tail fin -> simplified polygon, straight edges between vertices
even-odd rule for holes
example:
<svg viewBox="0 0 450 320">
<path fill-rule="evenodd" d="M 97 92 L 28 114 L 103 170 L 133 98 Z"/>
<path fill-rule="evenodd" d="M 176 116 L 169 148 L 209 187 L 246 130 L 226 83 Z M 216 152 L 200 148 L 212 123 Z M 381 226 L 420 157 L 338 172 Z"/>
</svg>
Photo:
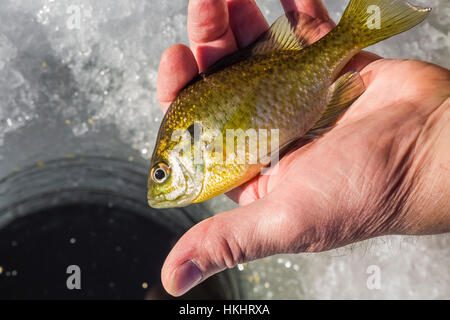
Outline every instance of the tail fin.
<svg viewBox="0 0 450 320">
<path fill-rule="evenodd" d="M 350 28 L 353 32 L 358 47 L 364 48 L 407 30 L 422 22 L 428 15 L 432 8 L 423 8 L 414 6 L 403 0 L 351 0 L 338 25 L 345 29 Z"/>
</svg>

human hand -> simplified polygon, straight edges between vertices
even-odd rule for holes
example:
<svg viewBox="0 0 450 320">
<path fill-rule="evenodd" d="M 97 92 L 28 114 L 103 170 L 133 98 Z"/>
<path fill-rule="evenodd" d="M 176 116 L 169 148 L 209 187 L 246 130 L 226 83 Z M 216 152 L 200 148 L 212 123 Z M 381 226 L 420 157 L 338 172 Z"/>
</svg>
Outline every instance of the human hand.
<svg viewBox="0 0 450 320">
<path fill-rule="evenodd" d="M 259 176 L 227 194 L 242 206 L 205 220 L 189 230 L 177 243 L 167 258 L 162 270 L 162 282 L 171 295 L 180 295 L 213 274 L 242 262 L 280 253 L 295 253 L 327 250 L 373 237 L 390 234 L 423 234 L 450 231 L 450 151 L 448 143 L 450 136 L 450 71 L 424 62 L 404 60 L 387 60 L 363 51 L 355 57 L 344 70 L 359 70 L 368 89 L 351 107 L 332 130 L 319 139 L 288 154 L 279 161 L 276 174 Z M 248 45 L 269 27 L 253 0 L 191 0 L 189 4 L 188 27 L 191 49 L 181 45 L 174 45 L 163 54 L 158 77 L 158 98 L 165 112 L 181 89 L 197 74 L 222 57 Z M 286 11 L 297 10 L 324 21 L 319 28 L 321 37 L 335 27 L 320 0 L 281 0 Z"/>
</svg>

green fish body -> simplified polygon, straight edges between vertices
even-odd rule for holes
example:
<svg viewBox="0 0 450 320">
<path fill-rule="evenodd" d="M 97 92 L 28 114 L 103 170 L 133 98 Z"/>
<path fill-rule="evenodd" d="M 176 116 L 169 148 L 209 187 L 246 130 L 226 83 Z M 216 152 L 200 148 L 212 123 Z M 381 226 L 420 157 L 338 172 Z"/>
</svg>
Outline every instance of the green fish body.
<svg viewBox="0 0 450 320">
<path fill-rule="evenodd" d="M 307 141 L 330 129 L 337 119 L 365 90 L 364 83 L 357 72 L 350 72 L 339 77 L 342 70 L 352 57 L 364 48 L 413 27 L 425 19 L 431 9 L 415 7 L 401 0 L 351 0 L 339 24 L 328 34 L 317 42 L 315 31 L 320 21 L 298 12 L 290 12 L 276 21 L 269 30 L 250 46 L 221 60 L 186 86 L 172 103 L 163 120 L 152 157 L 148 188 L 148 199 L 150 206 L 158 208 L 176 207 L 204 201 L 235 188 L 259 174 L 273 159 L 298 140 Z"/>
</svg>

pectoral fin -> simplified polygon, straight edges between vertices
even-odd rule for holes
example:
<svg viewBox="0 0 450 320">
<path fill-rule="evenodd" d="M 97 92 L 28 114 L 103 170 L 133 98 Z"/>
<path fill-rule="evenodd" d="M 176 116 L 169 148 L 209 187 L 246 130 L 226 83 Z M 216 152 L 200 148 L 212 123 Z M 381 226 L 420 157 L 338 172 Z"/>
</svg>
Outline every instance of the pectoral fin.
<svg viewBox="0 0 450 320">
<path fill-rule="evenodd" d="M 364 93 L 365 89 L 364 83 L 358 72 L 354 71 L 345 74 L 336 80 L 330 88 L 328 95 L 328 105 L 321 117 L 314 126 L 304 137 L 313 138 L 321 135 L 330 130 L 334 125 L 340 116 L 350 107 L 352 103 Z"/>
</svg>

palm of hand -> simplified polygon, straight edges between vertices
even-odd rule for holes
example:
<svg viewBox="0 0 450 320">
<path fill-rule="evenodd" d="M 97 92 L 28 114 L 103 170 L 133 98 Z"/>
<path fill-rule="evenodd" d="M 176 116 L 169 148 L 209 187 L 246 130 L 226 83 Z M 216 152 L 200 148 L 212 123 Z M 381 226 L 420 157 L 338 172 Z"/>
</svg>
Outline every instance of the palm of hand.
<svg viewBox="0 0 450 320">
<path fill-rule="evenodd" d="M 385 60 L 370 53 L 360 53 L 345 69 L 360 71 L 367 89 L 338 122 L 335 128 L 319 139 L 287 155 L 280 160 L 276 174 L 259 176 L 227 194 L 241 204 L 240 208 L 217 215 L 196 225 L 183 236 L 172 250 L 163 267 L 162 278 L 166 290 L 173 295 L 182 294 L 194 285 L 226 267 L 231 267 L 238 263 L 278 253 L 325 250 L 382 234 L 414 232 L 403 221 L 404 210 L 400 206 L 408 206 L 407 194 L 414 185 L 414 179 L 423 159 L 418 143 L 427 130 L 427 124 L 439 106 L 443 104 L 450 89 L 448 83 L 449 76 L 446 70 L 418 61 Z M 158 97 L 165 111 L 176 95 L 195 75 L 220 58 L 252 42 L 269 26 L 253 1 L 233 0 L 191 0 L 189 4 L 188 27 L 192 51 L 183 45 L 176 45 L 168 49 L 162 57 L 158 79 Z M 322 37 L 334 26 L 321 2 L 317 0 L 281 0 L 286 11 L 296 9 L 324 21 L 319 28 Z M 193 282 L 187 271 L 186 261 L 193 261 L 202 276 Z"/>
<path fill-rule="evenodd" d="M 442 87 L 442 96 L 436 95 L 436 88 L 446 75 L 441 69 L 419 61 L 381 59 L 371 63 L 361 71 L 367 90 L 352 106 L 332 130 L 316 141 L 292 152 L 280 160 L 276 174 L 260 176 L 231 192 L 230 196 L 241 204 L 248 204 L 258 199 L 275 203 L 278 209 L 272 213 L 278 216 L 283 213 L 286 224 L 282 229 L 293 231 L 288 247 L 290 252 L 323 250 L 387 233 L 404 232 L 396 217 L 402 211 L 397 207 L 391 207 L 395 203 L 404 203 L 407 189 L 411 187 L 414 164 L 415 147 L 429 117 L 444 101 L 446 91 Z"/>
</svg>

